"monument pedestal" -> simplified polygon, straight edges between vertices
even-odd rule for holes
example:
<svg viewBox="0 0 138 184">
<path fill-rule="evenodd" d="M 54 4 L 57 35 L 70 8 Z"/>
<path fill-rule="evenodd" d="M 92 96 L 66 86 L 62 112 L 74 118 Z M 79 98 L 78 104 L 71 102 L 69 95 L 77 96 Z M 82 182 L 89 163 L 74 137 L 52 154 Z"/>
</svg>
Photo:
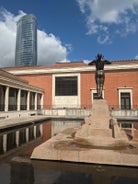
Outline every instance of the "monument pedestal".
<svg viewBox="0 0 138 184">
<path fill-rule="evenodd" d="M 87 117 L 85 120 L 85 124 L 82 125 L 79 130 L 78 129 L 75 135 L 75 139 L 84 139 L 91 144 L 97 146 L 123 146 L 128 144 L 128 140 L 127 136 L 124 131 L 121 131 L 116 120 L 117 119 L 115 119 L 111 117 L 108 105 L 106 101 L 106 100 L 101 99 L 103 100 L 94 100 L 92 109 L 92 113 L 91 116 Z"/>
<path fill-rule="evenodd" d="M 63 131 L 57 135 L 53 137 L 39 146 L 35 148 L 31 156 L 31 159 L 36 159 L 51 160 L 60 161 L 81 162 L 87 163 L 106 164 L 113 165 L 134 166 L 138 166 L 138 149 L 136 145 L 134 147 L 128 139 L 124 131 L 120 130 L 119 125 L 118 127 L 117 121 L 110 116 L 110 112 L 106 100 L 100 99 L 98 100 L 94 100 L 92 111 L 91 115 L 85 119 L 85 123 L 81 127 L 77 128 L 70 128 Z M 133 149 L 129 150 L 130 145 Z"/>
</svg>

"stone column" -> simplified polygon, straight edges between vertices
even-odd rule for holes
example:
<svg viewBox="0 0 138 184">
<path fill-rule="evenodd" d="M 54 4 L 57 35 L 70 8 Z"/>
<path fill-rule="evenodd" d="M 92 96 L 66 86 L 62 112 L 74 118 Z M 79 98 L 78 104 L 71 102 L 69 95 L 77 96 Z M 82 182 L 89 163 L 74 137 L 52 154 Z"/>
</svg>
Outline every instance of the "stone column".
<svg viewBox="0 0 138 184">
<path fill-rule="evenodd" d="M 27 109 L 29 112 L 30 108 L 30 91 L 28 91 L 27 98 Z"/>
<path fill-rule="evenodd" d="M 20 111 L 21 101 L 21 91 L 22 90 L 18 89 L 17 98 L 17 111 Z"/>
<path fill-rule="evenodd" d="M 35 110 L 37 110 L 37 93 L 35 93 Z"/>
<path fill-rule="evenodd" d="M 7 112 L 8 111 L 9 99 L 9 86 L 7 86 L 5 92 L 5 109 L 3 109 Z"/>
<path fill-rule="evenodd" d="M 43 108 L 43 102 L 44 96 L 45 95 L 41 94 L 41 99 L 40 104 L 42 110 Z"/>
</svg>

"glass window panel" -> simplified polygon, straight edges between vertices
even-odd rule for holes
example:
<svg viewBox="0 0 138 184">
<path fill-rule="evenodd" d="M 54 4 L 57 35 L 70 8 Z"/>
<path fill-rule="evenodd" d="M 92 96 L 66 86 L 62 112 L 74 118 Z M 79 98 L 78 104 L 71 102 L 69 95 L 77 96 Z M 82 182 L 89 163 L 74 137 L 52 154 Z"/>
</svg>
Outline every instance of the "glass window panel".
<svg viewBox="0 0 138 184">
<path fill-rule="evenodd" d="M 77 76 L 72 76 L 74 77 L 56 77 L 55 82 L 55 95 L 58 96 L 76 96 L 78 93 L 78 87 L 77 89 L 78 83 Z"/>
<path fill-rule="evenodd" d="M 131 109 L 131 102 L 130 97 L 130 93 L 121 93 L 121 109 Z"/>
</svg>

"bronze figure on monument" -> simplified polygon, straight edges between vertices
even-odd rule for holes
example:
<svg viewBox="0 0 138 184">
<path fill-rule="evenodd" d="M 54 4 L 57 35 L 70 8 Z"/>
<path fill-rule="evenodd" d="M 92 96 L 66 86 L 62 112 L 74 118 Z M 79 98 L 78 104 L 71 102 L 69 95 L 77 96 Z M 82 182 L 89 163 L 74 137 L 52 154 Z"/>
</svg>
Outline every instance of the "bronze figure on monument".
<svg viewBox="0 0 138 184">
<path fill-rule="evenodd" d="M 111 64 L 111 62 L 107 60 L 104 60 L 104 56 L 102 54 L 98 53 L 96 57 L 96 60 L 91 61 L 88 65 L 94 65 L 95 63 L 96 68 L 95 77 L 97 92 L 97 97 L 98 99 L 102 99 L 103 98 L 102 94 L 104 83 L 105 78 L 104 69 L 104 64 Z"/>
</svg>

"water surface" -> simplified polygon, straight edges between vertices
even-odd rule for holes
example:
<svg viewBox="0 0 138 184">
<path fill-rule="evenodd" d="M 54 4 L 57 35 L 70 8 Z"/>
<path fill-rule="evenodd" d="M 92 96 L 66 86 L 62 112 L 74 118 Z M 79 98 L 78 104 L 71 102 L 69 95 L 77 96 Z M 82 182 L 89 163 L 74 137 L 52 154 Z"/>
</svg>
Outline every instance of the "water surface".
<svg viewBox="0 0 138 184">
<path fill-rule="evenodd" d="M 74 122 L 70 121 L 61 121 L 57 120 L 59 121 L 54 121 L 42 122 L 43 126 L 43 132 L 42 137 L 38 137 L 35 141 L 31 140 L 28 144 L 24 144 L 16 150 L 11 150 L 9 154 L 5 155 L 4 158 L 1 154 L 0 161 L 0 184 L 138 184 L 138 168 L 130 167 L 121 167 L 109 166 L 103 165 L 89 164 L 62 162 L 42 161 L 30 160 L 30 156 L 35 146 L 50 138 L 50 136 L 56 135 L 59 132 L 65 128 L 72 127 L 72 125 L 78 126 L 83 122 L 79 121 Z"/>
</svg>

